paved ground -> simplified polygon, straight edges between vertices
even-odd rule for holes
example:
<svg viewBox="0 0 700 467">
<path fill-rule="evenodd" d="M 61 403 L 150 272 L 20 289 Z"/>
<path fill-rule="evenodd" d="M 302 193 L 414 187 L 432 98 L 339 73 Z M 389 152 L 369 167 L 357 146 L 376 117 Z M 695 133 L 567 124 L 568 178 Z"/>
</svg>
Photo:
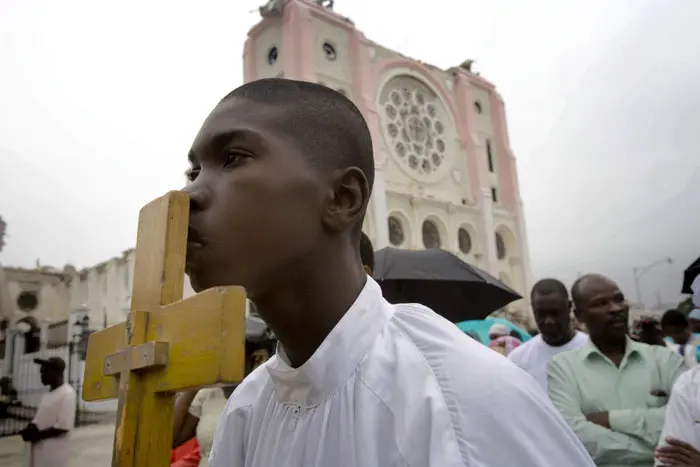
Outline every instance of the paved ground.
<svg viewBox="0 0 700 467">
<path fill-rule="evenodd" d="M 88 467 L 109 466 L 111 461 L 111 455 L 114 426 L 113 422 L 108 424 L 92 425 L 79 428 L 73 433 L 71 447 L 72 453 L 69 467 Z M 17 436 L 0 438 L 0 467 L 24 467 L 25 443 Z"/>
</svg>

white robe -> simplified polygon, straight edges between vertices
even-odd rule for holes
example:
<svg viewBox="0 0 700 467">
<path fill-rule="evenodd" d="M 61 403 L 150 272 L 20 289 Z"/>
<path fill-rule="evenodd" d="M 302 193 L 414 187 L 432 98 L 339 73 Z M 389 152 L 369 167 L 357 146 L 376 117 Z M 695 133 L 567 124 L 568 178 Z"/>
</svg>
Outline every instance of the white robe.
<svg viewBox="0 0 700 467">
<path fill-rule="evenodd" d="M 589 455 L 535 381 L 505 358 L 468 337 L 453 324 L 423 306 L 410 304 L 392 305 L 384 300 L 377 283 L 368 277 L 366 285 L 350 309 L 307 362 L 297 369 L 291 368 L 283 351 L 250 374 L 231 396 L 219 422 L 209 463 L 209 467 L 488 467 L 595 467 Z"/>
</svg>

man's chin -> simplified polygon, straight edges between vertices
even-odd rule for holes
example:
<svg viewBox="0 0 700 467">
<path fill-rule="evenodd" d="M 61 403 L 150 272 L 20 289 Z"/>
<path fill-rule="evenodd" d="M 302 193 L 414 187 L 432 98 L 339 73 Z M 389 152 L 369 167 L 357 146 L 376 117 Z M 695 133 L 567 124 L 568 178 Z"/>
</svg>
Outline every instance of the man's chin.
<svg viewBox="0 0 700 467">
<path fill-rule="evenodd" d="M 241 285 L 238 281 L 235 281 L 234 278 L 226 275 L 218 274 L 204 273 L 198 269 L 191 268 L 191 269 L 186 270 L 186 274 L 188 275 L 192 289 L 197 293 L 216 287 L 223 287 Z"/>
<path fill-rule="evenodd" d="M 202 281 L 196 274 L 188 273 L 189 281 L 190 279 L 190 284 L 192 289 L 195 293 L 199 293 L 209 288 Z"/>
</svg>

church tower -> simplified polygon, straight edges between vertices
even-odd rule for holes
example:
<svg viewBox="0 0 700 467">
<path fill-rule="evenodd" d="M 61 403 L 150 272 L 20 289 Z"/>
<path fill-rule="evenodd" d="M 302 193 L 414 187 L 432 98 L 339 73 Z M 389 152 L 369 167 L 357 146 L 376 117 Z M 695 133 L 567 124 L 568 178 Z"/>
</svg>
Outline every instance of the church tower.
<svg viewBox="0 0 700 467">
<path fill-rule="evenodd" d="M 378 250 L 386 246 L 415 249 L 440 247 L 489 272 L 527 297 L 532 283 L 524 217 L 519 191 L 515 160 L 509 144 L 503 100 L 491 83 L 471 71 L 471 60 L 446 71 L 411 59 L 367 39 L 350 20 L 332 11 L 332 1 L 270 0 L 260 11 L 263 19 L 249 31 L 244 50 L 244 81 L 273 77 L 280 77 L 316 82 L 337 90 L 351 99 L 365 116 L 373 136 L 376 173 L 375 184 L 364 229 Z"/>
</svg>

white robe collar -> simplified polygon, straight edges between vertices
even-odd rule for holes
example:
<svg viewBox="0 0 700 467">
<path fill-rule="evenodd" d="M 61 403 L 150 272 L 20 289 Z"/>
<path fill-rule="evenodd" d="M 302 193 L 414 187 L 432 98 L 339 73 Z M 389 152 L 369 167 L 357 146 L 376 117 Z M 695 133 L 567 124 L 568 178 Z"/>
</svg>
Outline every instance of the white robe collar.
<svg viewBox="0 0 700 467">
<path fill-rule="evenodd" d="M 369 276 L 364 287 L 353 304 L 310 358 L 303 365 L 296 369 L 290 366 L 289 360 L 282 347 L 278 344 L 276 357 L 266 367 L 272 381 L 277 399 L 281 402 L 310 407 L 320 404 L 330 397 L 353 373 L 367 354 L 376 339 L 393 313 L 393 307 L 384 300 L 380 286 Z"/>
</svg>

